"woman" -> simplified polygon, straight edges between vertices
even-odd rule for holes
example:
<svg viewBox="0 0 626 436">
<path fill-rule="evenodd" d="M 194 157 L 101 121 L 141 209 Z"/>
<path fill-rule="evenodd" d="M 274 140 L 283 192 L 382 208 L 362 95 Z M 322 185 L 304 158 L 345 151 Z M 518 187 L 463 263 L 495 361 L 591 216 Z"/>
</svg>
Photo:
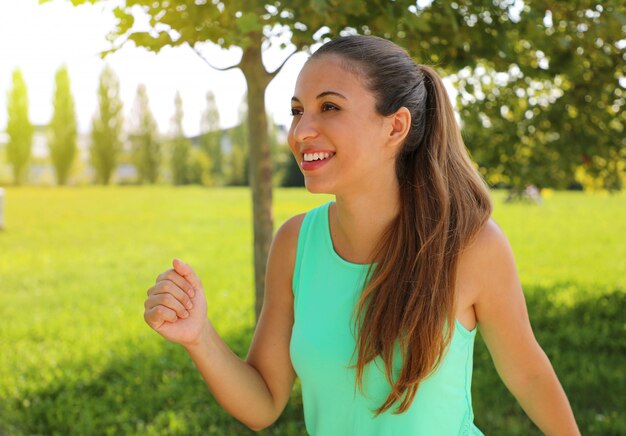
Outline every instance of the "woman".
<svg viewBox="0 0 626 436">
<path fill-rule="evenodd" d="M 298 77 L 292 104 L 293 121 L 289 134 L 290 147 L 303 172 L 309 192 L 334 194 L 337 200 L 286 221 L 275 236 L 268 260 L 264 305 L 246 361 L 232 353 L 207 320 L 207 306 L 199 278 L 188 265 L 175 258 L 172 268 L 159 276 L 146 301 L 145 321 L 159 333 L 186 348 L 218 402 L 232 415 L 256 431 L 271 425 L 285 408 L 296 374 L 301 378 L 306 428 L 313 435 L 437 435 L 482 434 L 474 424 L 470 392 L 473 346 L 477 323 L 502 379 L 537 426 L 546 434 L 579 434 L 571 409 L 548 359 L 533 336 L 511 250 L 505 236 L 490 217 L 491 207 L 488 191 L 468 157 L 441 79 L 428 67 L 416 65 L 402 48 L 377 37 L 349 36 L 329 42 L 312 55 Z"/>
</svg>

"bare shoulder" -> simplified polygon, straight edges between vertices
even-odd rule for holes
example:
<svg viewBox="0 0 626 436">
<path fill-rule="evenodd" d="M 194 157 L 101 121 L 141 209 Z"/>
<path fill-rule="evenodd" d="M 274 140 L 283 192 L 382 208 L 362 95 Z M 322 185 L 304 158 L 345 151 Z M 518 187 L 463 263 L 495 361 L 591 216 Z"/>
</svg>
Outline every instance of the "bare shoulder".
<svg viewBox="0 0 626 436">
<path fill-rule="evenodd" d="M 490 217 L 461 254 L 459 261 L 459 280 L 463 283 L 467 283 L 471 289 L 471 298 L 474 303 L 486 294 L 499 291 L 505 283 L 517 282 L 518 278 L 513 253 L 508 239 L 502 230 L 494 220 Z"/>
<path fill-rule="evenodd" d="M 483 225 L 466 249 L 472 251 L 474 255 L 490 255 L 495 254 L 499 251 L 509 247 L 508 239 L 502 230 L 498 225 L 493 218 L 489 218 Z"/>
<path fill-rule="evenodd" d="M 297 248 L 297 243 L 300 230 L 305 214 L 299 214 L 289 219 L 281 225 L 274 236 L 273 247 L 272 251 L 278 250 L 287 254 L 292 251 L 294 255 Z"/>
<path fill-rule="evenodd" d="M 268 267 L 268 273 L 270 280 L 277 275 L 282 276 L 284 281 L 290 282 L 295 263 L 297 248 L 297 243 L 300 230 L 305 214 L 300 214 L 291 218 L 281 225 L 275 234 L 269 254 Z"/>
<path fill-rule="evenodd" d="M 466 246 L 461 255 L 462 261 L 480 264 L 486 262 L 492 265 L 502 259 L 502 256 L 508 256 L 511 252 L 511 248 L 508 239 L 502 230 L 498 225 L 493 218 L 489 218 L 474 237 L 470 243 Z"/>
</svg>

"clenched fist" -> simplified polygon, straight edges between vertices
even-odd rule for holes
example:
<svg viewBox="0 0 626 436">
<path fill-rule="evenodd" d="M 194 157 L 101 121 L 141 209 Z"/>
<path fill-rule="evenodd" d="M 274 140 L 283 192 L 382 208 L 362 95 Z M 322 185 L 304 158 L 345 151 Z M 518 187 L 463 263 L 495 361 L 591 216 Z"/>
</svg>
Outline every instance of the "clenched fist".
<svg viewBox="0 0 626 436">
<path fill-rule="evenodd" d="M 206 300 L 200 280 L 190 266 L 178 259 L 174 259 L 172 263 L 174 267 L 157 276 L 155 285 L 148 289 L 148 297 L 144 304 L 145 308 L 144 319 L 148 325 L 168 340 L 178 343 L 184 346 L 196 344 L 204 330 L 208 325 Z"/>
</svg>

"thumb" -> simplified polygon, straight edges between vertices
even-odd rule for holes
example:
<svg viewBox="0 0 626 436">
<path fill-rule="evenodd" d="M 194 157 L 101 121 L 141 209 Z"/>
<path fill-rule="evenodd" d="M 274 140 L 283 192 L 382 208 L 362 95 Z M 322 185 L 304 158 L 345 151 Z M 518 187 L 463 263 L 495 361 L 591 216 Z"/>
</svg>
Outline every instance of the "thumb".
<svg viewBox="0 0 626 436">
<path fill-rule="evenodd" d="M 193 286 L 194 290 L 198 290 L 202 289 L 202 285 L 200 280 L 196 274 L 190 266 L 186 263 L 179 259 L 175 258 L 172 263 L 175 271 L 182 276 Z"/>
</svg>

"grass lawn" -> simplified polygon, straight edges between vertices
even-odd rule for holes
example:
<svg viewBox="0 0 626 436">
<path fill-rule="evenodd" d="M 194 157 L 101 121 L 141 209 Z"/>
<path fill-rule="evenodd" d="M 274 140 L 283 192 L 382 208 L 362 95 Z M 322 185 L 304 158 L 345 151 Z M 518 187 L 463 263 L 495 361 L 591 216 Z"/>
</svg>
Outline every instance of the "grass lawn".
<svg viewBox="0 0 626 436">
<path fill-rule="evenodd" d="M 144 294 L 159 273 L 170 267 L 173 256 L 188 261 L 202 278 L 209 303 L 209 315 L 219 332 L 240 356 L 245 356 L 253 327 L 252 223 L 248 189 L 177 188 L 161 187 L 7 188 L 4 204 L 6 229 L 0 235 L 0 434 L 253 434 L 218 407 L 182 348 L 164 341 L 142 322 Z M 588 195 L 578 192 L 555 192 L 540 205 L 503 203 L 504 193 L 494 192 L 494 217 L 509 237 L 514 250 L 536 336 L 553 363 L 572 404 L 583 434 L 626 434 L 624 410 L 626 340 L 624 318 L 626 311 L 626 193 L 614 196 Z M 498 378 L 481 339 L 476 343 L 473 391 L 476 423 L 486 434 L 516 435 L 539 434 Z M 328 201 L 330 196 L 315 196 L 298 189 L 275 191 L 274 217 L 277 226 L 289 217 Z M 298 385 L 279 422 L 261 434 L 305 434 Z"/>
</svg>

